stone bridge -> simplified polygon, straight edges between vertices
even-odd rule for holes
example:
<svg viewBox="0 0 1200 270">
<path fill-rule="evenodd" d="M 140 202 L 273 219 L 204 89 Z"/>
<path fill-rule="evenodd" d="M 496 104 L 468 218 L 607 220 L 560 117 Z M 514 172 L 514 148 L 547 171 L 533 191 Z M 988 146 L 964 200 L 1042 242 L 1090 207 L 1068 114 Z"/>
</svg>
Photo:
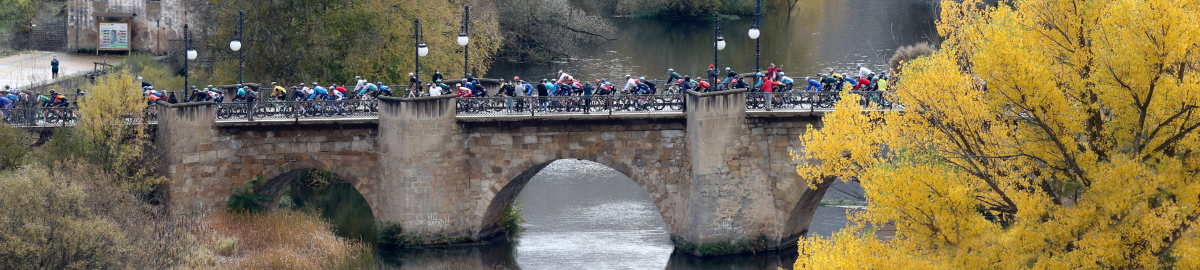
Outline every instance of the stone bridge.
<svg viewBox="0 0 1200 270">
<path fill-rule="evenodd" d="M 710 93 L 687 93 L 687 112 L 653 114 L 492 117 L 460 117 L 455 114 L 455 97 L 447 96 L 404 99 L 382 98 L 377 119 L 252 122 L 217 122 L 214 103 L 165 104 L 158 117 L 157 148 L 165 157 L 162 170 L 169 176 L 169 196 L 175 211 L 200 211 L 223 208 L 232 191 L 259 175 L 268 180 L 302 169 L 318 169 L 333 172 L 350 181 L 369 203 L 376 220 L 400 222 L 407 233 L 485 238 L 496 234 L 499 210 L 513 201 L 528 181 L 543 168 L 557 159 L 584 159 L 604 164 L 628 176 L 650 195 L 666 223 L 669 233 L 696 246 L 714 243 L 736 243 L 765 238 L 769 249 L 784 247 L 806 232 L 816 207 L 826 189 L 808 190 L 806 179 L 797 175 L 789 152 L 800 147 L 799 137 L 809 125 L 820 126 L 820 117 L 805 113 L 746 113 L 745 91 L 736 90 Z"/>
</svg>

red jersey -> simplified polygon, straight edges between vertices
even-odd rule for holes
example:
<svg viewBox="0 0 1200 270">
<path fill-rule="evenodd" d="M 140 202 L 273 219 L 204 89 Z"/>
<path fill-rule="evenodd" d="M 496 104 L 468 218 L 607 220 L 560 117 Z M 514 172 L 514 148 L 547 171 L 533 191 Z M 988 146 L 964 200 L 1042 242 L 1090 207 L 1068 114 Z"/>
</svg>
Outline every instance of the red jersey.
<svg viewBox="0 0 1200 270">
<path fill-rule="evenodd" d="M 344 93 L 348 90 L 346 89 L 345 88 L 341 86 L 337 86 L 336 88 L 335 86 L 335 90 L 339 92 Z"/>
</svg>

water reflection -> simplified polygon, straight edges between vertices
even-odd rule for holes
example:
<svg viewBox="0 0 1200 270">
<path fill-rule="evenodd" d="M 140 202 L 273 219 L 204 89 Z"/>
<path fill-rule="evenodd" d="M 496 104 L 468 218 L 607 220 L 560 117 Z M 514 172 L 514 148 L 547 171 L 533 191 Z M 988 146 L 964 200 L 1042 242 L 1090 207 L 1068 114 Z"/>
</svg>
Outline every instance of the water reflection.
<svg viewBox="0 0 1200 270">
<path fill-rule="evenodd" d="M 782 9 L 764 8 L 761 25 L 761 68 L 765 69 L 771 63 L 781 64 L 790 76 L 801 77 L 833 69 L 843 73 L 862 63 L 877 72 L 884 70 L 887 61 L 897 47 L 937 39 L 934 23 L 936 16 L 936 0 L 878 0 L 800 1 L 790 16 Z M 626 74 L 661 79 L 667 75 L 666 69 L 672 68 L 683 75 L 704 76 L 706 67 L 713 63 L 715 35 L 711 19 L 691 20 L 671 20 L 624 18 L 610 18 L 617 30 L 616 40 L 585 46 L 573 56 L 577 59 L 549 64 L 532 64 L 497 61 L 486 75 L 495 78 L 510 78 L 514 76 L 530 79 L 552 78 L 557 70 L 564 70 L 583 79 L 622 78 Z M 722 67 L 728 66 L 738 72 L 750 72 L 755 66 L 755 43 L 746 33 L 753 21 L 752 17 L 722 19 L 723 34 L 728 45 L 716 57 Z"/>
</svg>

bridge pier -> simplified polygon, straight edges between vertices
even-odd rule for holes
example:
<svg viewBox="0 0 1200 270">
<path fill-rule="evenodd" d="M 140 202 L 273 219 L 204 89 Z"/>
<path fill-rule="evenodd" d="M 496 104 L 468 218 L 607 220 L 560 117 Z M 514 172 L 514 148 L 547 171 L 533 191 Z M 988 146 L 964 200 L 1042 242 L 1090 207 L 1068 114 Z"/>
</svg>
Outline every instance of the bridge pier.
<svg viewBox="0 0 1200 270">
<path fill-rule="evenodd" d="M 628 176 L 651 196 L 676 244 L 693 253 L 717 254 L 780 249 L 806 231 L 824 189 L 807 190 L 807 180 L 797 175 L 789 151 L 801 146 L 797 137 L 820 119 L 810 116 L 747 116 L 744 90 L 686 94 L 687 111 L 649 115 L 589 115 L 521 121 L 456 116 L 455 97 L 381 98 L 377 121 L 296 121 L 216 122 L 214 103 L 167 104 L 159 115 L 158 150 L 164 155 L 163 170 L 167 175 L 173 208 L 180 211 L 222 208 L 233 190 L 260 174 L 267 179 L 301 169 L 320 169 L 333 172 L 349 180 L 370 204 L 376 220 L 400 222 L 406 233 L 435 236 L 486 238 L 500 232 L 497 226 L 499 210 L 514 200 L 529 179 L 548 164 L 559 159 L 582 159 L 604 164 Z"/>
</svg>

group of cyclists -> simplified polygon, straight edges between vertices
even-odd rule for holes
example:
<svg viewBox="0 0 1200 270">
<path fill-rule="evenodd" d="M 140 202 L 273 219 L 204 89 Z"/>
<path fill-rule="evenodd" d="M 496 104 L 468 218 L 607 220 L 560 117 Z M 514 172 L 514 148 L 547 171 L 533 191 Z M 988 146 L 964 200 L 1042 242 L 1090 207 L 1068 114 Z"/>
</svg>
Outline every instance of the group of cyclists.
<svg viewBox="0 0 1200 270">
<path fill-rule="evenodd" d="M 72 105 L 72 100 L 68 98 L 54 89 L 50 89 L 47 95 L 39 92 L 29 91 L 25 91 L 5 85 L 3 90 L 0 94 L 0 109 L 35 108 L 64 108 Z M 15 115 L 7 110 L 0 110 L 0 117 L 7 122 Z M 85 94 L 81 89 L 76 89 L 74 101 L 75 103 L 82 101 Z"/>
<path fill-rule="evenodd" d="M 355 76 L 355 86 L 351 89 L 346 88 L 347 85 L 332 83 L 327 86 L 323 86 L 317 82 L 312 82 L 311 84 L 303 83 L 287 88 L 273 81 L 269 86 L 271 90 L 267 97 L 272 101 L 319 101 L 323 100 L 336 101 L 351 99 L 369 100 L 378 98 L 380 96 L 393 96 L 391 88 L 381 82 L 371 83 L 359 76 Z M 211 101 L 219 103 L 224 102 L 225 96 L 223 89 L 209 85 L 199 90 L 194 84 L 189 91 L 190 101 Z M 252 103 L 260 100 L 259 92 L 249 86 L 241 84 L 235 84 L 233 102 L 242 103 Z M 147 96 L 152 104 L 156 99 L 149 97 L 157 92 L 147 91 Z"/>
</svg>

